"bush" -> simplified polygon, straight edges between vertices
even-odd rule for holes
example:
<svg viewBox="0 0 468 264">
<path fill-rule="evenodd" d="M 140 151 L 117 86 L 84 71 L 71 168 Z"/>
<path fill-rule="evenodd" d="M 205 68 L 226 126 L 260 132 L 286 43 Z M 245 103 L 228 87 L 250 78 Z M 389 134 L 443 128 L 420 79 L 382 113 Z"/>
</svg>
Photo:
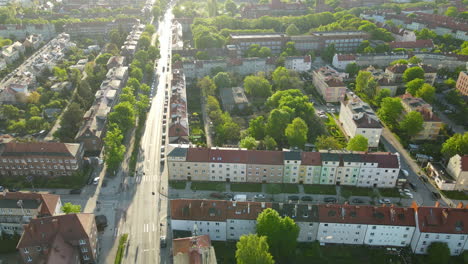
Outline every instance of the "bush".
<svg viewBox="0 0 468 264">
<path fill-rule="evenodd" d="M 400 193 L 399 193 L 398 189 L 394 188 L 384 188 L 382 189 L 378 189 L 379 192 L 382 197 L 401 197 Z"/>
<path fill-rule="evenodd" d="M 126 243 L 128 238 L 128 234 L 123 234 L 120 238 L 118 248 L 116 255 L 115 262 L 113 263 L 118 264 L 119 264 L 123 261 L 122 260 L 124 249 L 124 247 Z"/>
</svg>

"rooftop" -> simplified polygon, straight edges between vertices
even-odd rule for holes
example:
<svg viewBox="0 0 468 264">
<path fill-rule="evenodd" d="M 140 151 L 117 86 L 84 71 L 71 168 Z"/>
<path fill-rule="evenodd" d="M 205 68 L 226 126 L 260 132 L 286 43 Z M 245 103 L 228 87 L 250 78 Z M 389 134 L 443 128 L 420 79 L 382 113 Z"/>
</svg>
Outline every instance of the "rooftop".
<svg viewBox="0 0 468 264">
<path fill-rule="evenodd" d="M 9 143 L 0 144 L 0 157 L 16 157 L 49 156 L 74 157 L 76 157 L 78 151 L 80 147 L 80 144 L 74 143 L 45 142 L 30 142 L 26 143 L 14 142 L 7 142 Z"/>
<path fill-rule="evenodd" d="M 417 215 L 418 225 L 421 232 L 434 233 L 459 234 L 468 234 L 468 208 L 451 208 L 429 207 L 419 207 L 417 210 Z"/>
</svg>

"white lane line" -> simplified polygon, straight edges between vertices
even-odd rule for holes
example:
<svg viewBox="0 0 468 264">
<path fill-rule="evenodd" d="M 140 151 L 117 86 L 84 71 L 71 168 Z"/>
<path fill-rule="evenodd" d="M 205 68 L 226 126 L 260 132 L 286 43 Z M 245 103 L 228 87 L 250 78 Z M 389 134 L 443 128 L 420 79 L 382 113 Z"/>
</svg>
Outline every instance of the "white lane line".
<svg viewBox="0 0 468 264">
<path fill-rule="evenodd" d="M 153 222 L 152 226 L 152 230 L 154 233 L 155 229 L 155 226 Z"/>
</svg>

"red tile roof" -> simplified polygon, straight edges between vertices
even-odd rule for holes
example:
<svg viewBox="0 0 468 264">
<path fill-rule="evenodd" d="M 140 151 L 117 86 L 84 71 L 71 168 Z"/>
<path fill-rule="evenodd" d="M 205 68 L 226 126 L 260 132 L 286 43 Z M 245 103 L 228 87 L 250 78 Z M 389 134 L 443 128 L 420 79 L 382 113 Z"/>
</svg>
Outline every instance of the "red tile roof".
<svg viewBox="0 0 468 264">
<path fill-rule="evenodd" d="M 7 155 L 12 156 L 21 155 L 25 153 L 29 155 L 53 155 L 57 154 L 64 155 L 71 157 L 73 157 L 68 148 L 66 143 L 52 142 L 30 142 L 26 143 L 14 142 L 11 142 L 3 144 L 3 148 L 4 149 L 0 148 L 0 156 L 4 156 Z"/>
<path fill-rule="evenodd" d="M 339 54 L 337 55 L 338 61 L 349 61 L 356 60 L 356 55 L 352 54 Z"/>
<path fill-rule="evenodd" d="M 434 233 L 457 234 L 468 234 L 468 208 L 451 208 L 429 207 L 419 207 L 417 210 L 417 219 L 419 228 L 421 232 Z"/>
<path fill-rule="evenodd" d="M 324 223 L 342 223 L 357 224 L 380 225 L 409 226 L 415 226 L 414 209 L 410 208 L 405 208 L 387 207 L 359 206 L 344 204 L 343 205 L 337 204 L 329 204 L 327 205 L 319 205 L 319 222 Z"/>
<path fill-rule="evenodd" d="M 462 171 L 468 171 L 468 155 L 463 155 L 465 156 L 461 157 L 461 163 Z"/>
<path fill-rule="evenodd" d="M 362 162 L 377 163 L 379 168 L 399 168 L 399 165 L 398 156 L 389 152 L 387 153 L 372 153 L 362 154 Z"/>
<path fill-rule="evenodd" d="M 65 241 L 76 241 L 82 239 L 89 239 L 94 221 L 94 214 L 78 213 L 80 214 L 71 214 L 33 219 L 30 222 L 25 228 L 24 232 L 16 248 L 23 248 L 46 244 L 51 244 L 55 238 L 56 235 L 60 234 Z"/>
<path fill-rule="evenodd" d="M 247 151 L 247 162 L 245 163 L 252 164 L 262 164 L 279 165 L 283 165 L 283 155 L 281 151 L 259 151 L 249 150 L 251 151 Z"/>
<path fill-rule="evenodd" d="M 202 236 L 189 237 L 183 238 L 173 239 L 173 256 L 176 256 L 178 254 L 186 254 L 190 253 L 193 249 L 194 248 L 207 248 L 211 247 L 211 241 L 209 235 L 200 235 Z"/>
<path fill-rule="evenodd" d="M 171 215 L 172 219 L 181 220 L 191 220 L 214 221 L 226 221 L 227 217 L 227 209 L 228 201 L 220 200 L 201 200 L 181 199 L 176 200 L 171 200 L 170 204 L 171 208 Z"/>
<path fill-rule="evenodd" d="M 262 202 L 234 202 L 228 201 L 227 206 L 227 219 L 235 219 L 252 220 L 256 220 L 259 214 L 264 210 L 272 207 L 272 203 Z"/>
<path fill-rule="evenodd" d="M 247 163 L 247 151 L 243 150 L 221 149 L 211 149 L 210 152 L 209 160 L 210 162 L 231 163 Z"/>
<path fill-rule="evenodd" d="M 416 48 L 433 48 L 434 46 L 433 41 L 430 39 L 426 40 L 418 40 L 414 41 L 396 42 L 390 42 L 389 44 L 390 48 L 394 49 L 397 48 L 405 48 L 409 49 Z"/>
<path fill-rule="evenodd" d="M 14 192 L 6 192 L 4 196 L 0 194 L 0 199 L 17 200 L 39 200 L 41 201 L 40 205 L 38 209 L 40 216 L 52 216 L 55 214 L 55 210 L 60 199 L 59 195 L 50 194 L 36 193 Z"/>
<path fill-rule="evenodd" d="M 209 162 L 209 157 L 210 149 L 206 148 L 188 148 L 187 153 L 186 161 L 189 162 Z"/>
<path fill-rule="evenodd" d="M 301 155 L 301 160 L 302 158 L 301 165 L 308 165 L 317 166 L 321 166 L 322 163 L 321 158 L 320 152 L 302 152 Z"/>
</svg>

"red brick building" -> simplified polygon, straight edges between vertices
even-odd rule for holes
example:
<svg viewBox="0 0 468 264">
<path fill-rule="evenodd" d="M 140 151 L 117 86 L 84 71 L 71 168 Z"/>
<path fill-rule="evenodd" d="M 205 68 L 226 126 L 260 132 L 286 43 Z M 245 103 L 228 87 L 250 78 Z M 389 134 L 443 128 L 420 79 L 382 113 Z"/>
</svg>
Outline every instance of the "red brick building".
<svg viewBox="0 0 468 264">
<path fill-rule="evenodd" d="M 456 85 L 456 88 L 460 93 L 461 94 L 465 96 L 468 96 L 468 75 L 466 71 L 464 72 L 460 72 Z"/>
</svg>

